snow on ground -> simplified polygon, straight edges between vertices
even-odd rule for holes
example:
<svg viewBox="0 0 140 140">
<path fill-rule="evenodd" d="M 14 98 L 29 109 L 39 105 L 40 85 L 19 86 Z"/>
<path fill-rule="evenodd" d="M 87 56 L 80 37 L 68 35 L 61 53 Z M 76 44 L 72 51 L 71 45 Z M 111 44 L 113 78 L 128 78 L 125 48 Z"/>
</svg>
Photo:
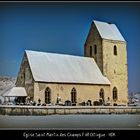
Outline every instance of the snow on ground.
<svg viewBox="0 0 140 140">
<path fill-rule="evenodd" d="M 0 76 L 0 96 L 4 94 L 4 93 L 10 89 L 15 86 L 16 78 L 10 77 L 4 77 Z"/>
<path fill-rule="evenodd" d="M 13 87 L 15 86 L 16 78 L 3 76 L 0 76 L 0 101 L 3 102 L 4 100 L 5 99 L 1 96 L 3 95 L 9 90 Z"/>
</svg>

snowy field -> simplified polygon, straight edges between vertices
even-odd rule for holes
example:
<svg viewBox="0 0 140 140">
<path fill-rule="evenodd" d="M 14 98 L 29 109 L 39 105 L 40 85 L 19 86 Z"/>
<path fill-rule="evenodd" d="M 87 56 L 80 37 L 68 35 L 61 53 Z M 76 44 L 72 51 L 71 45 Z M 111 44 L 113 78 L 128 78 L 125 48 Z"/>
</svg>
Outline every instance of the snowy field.
<svg viewBox="0 0 140 140">
<path fill-rule="evenodd" d="M 0 129 L 17 129 L 15 128 L 22 129 L 65 129 L 111 129 L 139 129 L 140 131 L 140 115 L 59 115 L 39 116 L 9 116 L 5 115 L 5 116 L 0 115 Z"/>
</svg>

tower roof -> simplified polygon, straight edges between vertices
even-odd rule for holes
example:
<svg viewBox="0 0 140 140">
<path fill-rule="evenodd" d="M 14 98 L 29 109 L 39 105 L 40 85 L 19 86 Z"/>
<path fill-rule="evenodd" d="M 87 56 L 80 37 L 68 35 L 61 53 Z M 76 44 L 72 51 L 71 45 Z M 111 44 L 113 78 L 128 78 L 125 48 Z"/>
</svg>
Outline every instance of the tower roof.
<svg viewBox="0 0 140 140">
<path fill-rule="evenodd" d="M 93 22 L 97 28 L 97 30 L 98 30 L 101 37 L 101 38 L 106 39 L 120 41 L 126 42 L 124 38 L 123 37 L 115 24 L 108 23 L 99 21 L 93 20 Z"/>
<path fill-rule="evenodd" d="M 26 51 L 25 50 L 27 57 L 33 76 L 35 81 L 41 82 L 45 82 L 64 83 L 70 83 L 89 84 L 110 84 L 110 82 L 107 78 L 103 76 L 98 67 L 96 63 L 93 58 L 83 57 L 79 56 L 67 55 L 62 54 L 50 53 L 34 51 L 28 51 L 30 50 Z"/>
</svg>

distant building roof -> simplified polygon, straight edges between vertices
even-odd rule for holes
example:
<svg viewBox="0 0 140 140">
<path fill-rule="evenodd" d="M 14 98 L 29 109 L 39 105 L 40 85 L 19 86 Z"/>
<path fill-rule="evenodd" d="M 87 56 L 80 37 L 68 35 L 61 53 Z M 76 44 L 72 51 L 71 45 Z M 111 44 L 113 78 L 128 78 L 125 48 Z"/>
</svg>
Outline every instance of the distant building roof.
<svg viewBox="0 0 140 140">
<path fill-rule="evenodd" d="M 26 97 L 27 95 L 26 91 L 24 87 L 14 87 L 8 91 L 4 94 L 3 95 L 3 96 L 8 97 L 21 97 L 19 96 L 23 97 Z"/>
<path fill-rule="evenodd" d="M 100 22 L 100 21 L 93 20 L 93 23 L 95 23 L 95 25 L 97 28 L 101 37 L 101 38 L 106 39 L 120 41 L 127 42 L 125 40 L 118 29 L 115 24 L 108 23 L 104 22 Z"/>
<path fill-rule="evenodd" d="M 48 53 L 44 52 L 30 51 L 26 50 L 27 57 L 33 76 L 35 81 L 41 82 L 45 82 L 64 83 L 74 83 L 93 84 L 110 84 L 109 80 L 105 77 L 103 76 L 93 58 L 84 57 L 78 56 L 66 55 L 62 54 Z"/>
</svg>

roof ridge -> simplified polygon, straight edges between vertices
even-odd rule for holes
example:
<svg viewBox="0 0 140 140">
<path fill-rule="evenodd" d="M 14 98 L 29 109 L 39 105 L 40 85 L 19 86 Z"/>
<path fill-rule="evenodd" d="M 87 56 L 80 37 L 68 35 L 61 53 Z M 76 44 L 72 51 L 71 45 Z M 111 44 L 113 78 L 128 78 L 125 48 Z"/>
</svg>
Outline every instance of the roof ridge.
<svg viewBox="0 0 140 140">
<path fill-rule="evenodd" d="M 35 53 L 40 53 L 54 55 L 65 56 L 70 57 L 74 57 L 78 58 L 79 56 L 79 58 L 88 59 L 94 59 L 94 58 L 82 56 L 80 56 L 68 54 L 57 53 L 49 52 L 38 51 L 30 50 L 25 50 L 26 53 L 30 52 Z"/>
</svg>

